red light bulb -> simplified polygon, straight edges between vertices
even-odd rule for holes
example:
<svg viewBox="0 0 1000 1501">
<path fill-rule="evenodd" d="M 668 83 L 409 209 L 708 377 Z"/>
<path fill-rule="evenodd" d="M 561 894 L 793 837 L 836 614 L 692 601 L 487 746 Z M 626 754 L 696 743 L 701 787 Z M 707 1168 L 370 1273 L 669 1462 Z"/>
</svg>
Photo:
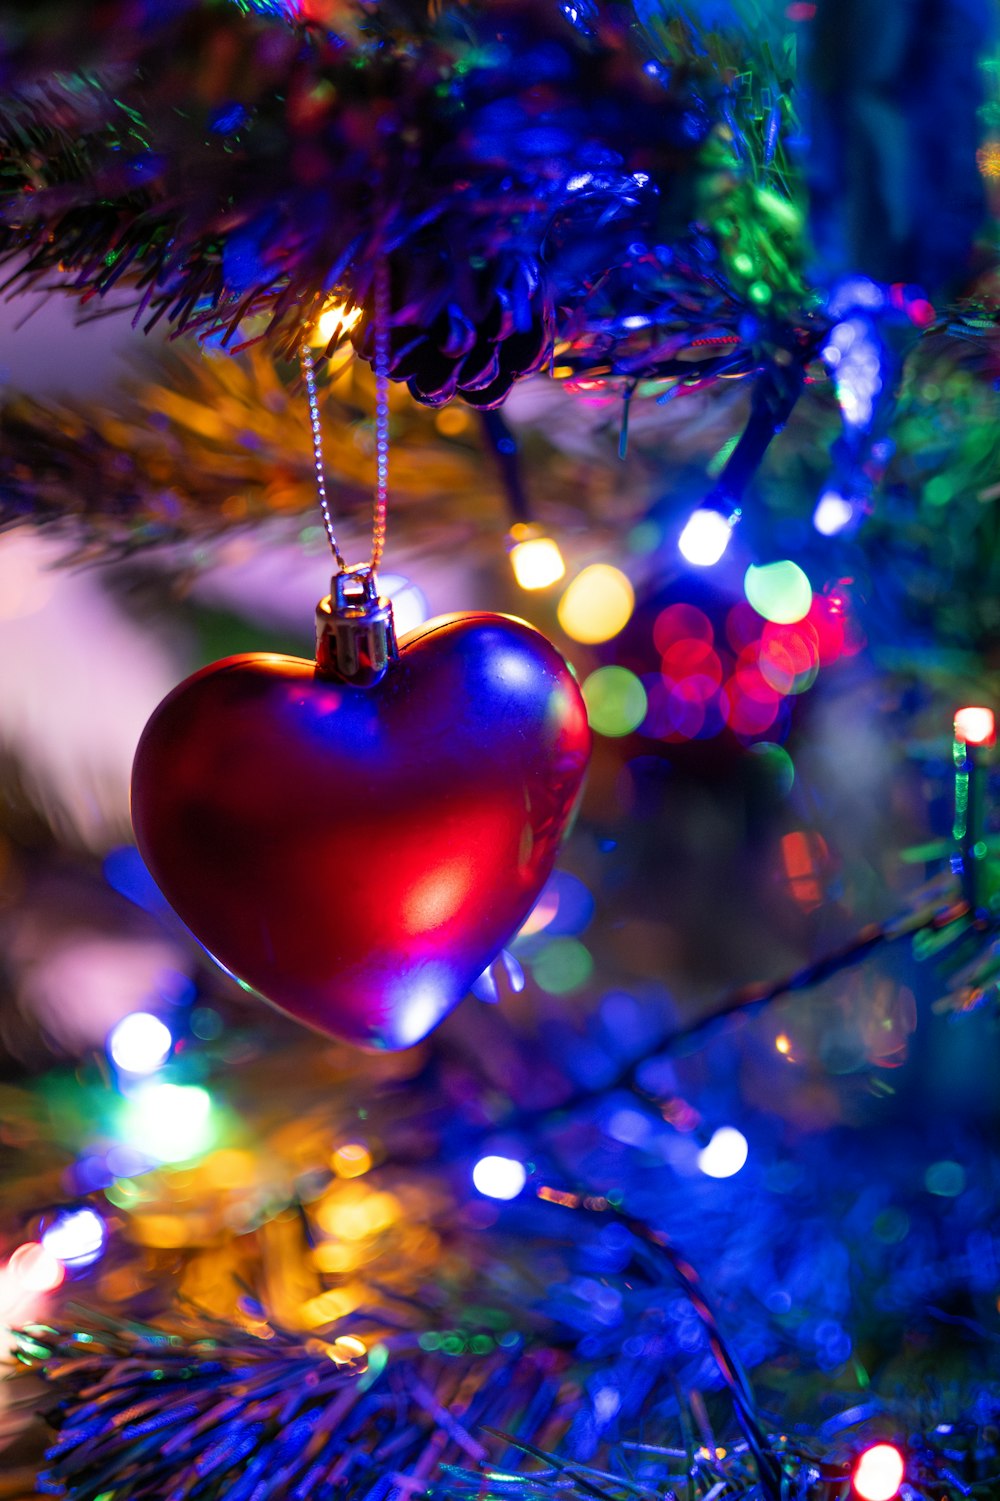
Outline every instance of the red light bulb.
<svg viewBox="0 0 1000 1501">
<path fill-rule="evenodd" d="M 868 1448 L 859 1456 L 852 1475 L 852 1483 L 855 1494 L 864 1501 L 890 1501 L 896 1496 L 904 1476 L 904 1460 L 899 1450 L 891 1444 L 881 1443 Z"/>
<path fill-rule="evenodd" d="M 996 738 L 995 716 L 991 709 L 978 706 L 967 706 L 957 710 L 954 717 L 954 733 L 956 739 L 973 746 L 991 746 L 995 744 Z"/>
</svg>

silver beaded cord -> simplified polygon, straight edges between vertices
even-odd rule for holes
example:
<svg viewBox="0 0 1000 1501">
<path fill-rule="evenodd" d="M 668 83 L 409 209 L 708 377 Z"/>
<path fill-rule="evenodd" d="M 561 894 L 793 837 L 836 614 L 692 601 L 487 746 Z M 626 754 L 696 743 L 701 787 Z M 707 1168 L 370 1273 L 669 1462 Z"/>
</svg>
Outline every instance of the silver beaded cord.
<svg viewBox="0 0 1000 1501">
<path fill-rule="evenodd" d="M 389 371 L 390 357 L 389 278 L 387 262 L 383 259 L 377 265 L 375 279 L 375 416 L 376 484 L 373 517 L 370 569 L 373 575 L 377 573 L 384 552 L 387 524 L 389 454 Z M 340 573 L 347 568 L 334 532 L 327 492 L 321 426 L 314 362 L 308 343 L 304 340 L 300 348 L 300 360 L 307 388 L 317 491 L 327 537 Z"/>
<path fill-rule="evenodd" d="M 383 257 L 377 265 L 375 275 L 375 385 L 376 491 L 373 521 L 371 567 L 373 575 L 378 572 L 384 550 L 387 522 L 389 446 L 389 369 L 390 359 L 389 274 L 387 260 Z"/>
<path fill-rule="evenodd" d="M 300 348 L 300 360 L 307 387 L 317 491 L 325 528 L 331 549 L 340 573 L 345 570 L 346 564 L 339 547 L 334 530 L 327 495 L 320 415 L 317 394 L 314 362 L 308 343 L 304 340 Z"/>
</svg>

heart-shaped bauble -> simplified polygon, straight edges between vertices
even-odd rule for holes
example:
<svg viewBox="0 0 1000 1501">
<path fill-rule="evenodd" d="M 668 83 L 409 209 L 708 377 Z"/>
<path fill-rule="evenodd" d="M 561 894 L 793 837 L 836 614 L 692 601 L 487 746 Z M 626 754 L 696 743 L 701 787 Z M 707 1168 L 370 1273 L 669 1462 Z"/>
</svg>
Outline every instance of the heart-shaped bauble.
<svg viewBox="0 0 1000 1501">
<path fill-rule="evenodd" d="M 334 1036 L 365 1046 L 400 1049 L 419 1041 L 457 1004 L 530 910 L 550 872 L 582 783 L 591 739 L 578 685 L 555 648 L 530 625 L 485 612 L 437 618 L 401 640 L 398 658 L 379 685 L 363 688 L 320 677 L 310 661 L 270 654 L 242 654 L 207 667 L 180 684 L 155 711 L 140 740 L 133 771 L 132 817 L 139 850 L 167 900 L 219 964 L 291 1015 Z"/>
</svg>

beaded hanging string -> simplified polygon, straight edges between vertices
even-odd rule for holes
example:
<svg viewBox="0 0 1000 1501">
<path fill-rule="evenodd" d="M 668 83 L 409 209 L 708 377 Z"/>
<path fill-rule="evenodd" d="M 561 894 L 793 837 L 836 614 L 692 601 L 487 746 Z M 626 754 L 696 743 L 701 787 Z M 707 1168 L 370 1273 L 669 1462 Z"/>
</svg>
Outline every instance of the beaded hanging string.
<svg viewBox="0 0 1000 1501">
<path fill-rule="evenodd" d="M 387 525 L 389 454 L 389 370 L 390 348 L 389 305 L 389 274 L 387 261 L 383 258 L 376 267 L 374 309 L 375 337 L 375 435 L 376 479 L 369 569 L 373 575 L 377 573 L 384 553 Z M 315 366 L 311 350 L 307 341 L 303 341 L 300 350 L 300 361 L 307 390 L 317 494 L 329 544 L 339 572 L 344 572 L 347 566 L 336 537 L 329 504 Z"/>
</svg>

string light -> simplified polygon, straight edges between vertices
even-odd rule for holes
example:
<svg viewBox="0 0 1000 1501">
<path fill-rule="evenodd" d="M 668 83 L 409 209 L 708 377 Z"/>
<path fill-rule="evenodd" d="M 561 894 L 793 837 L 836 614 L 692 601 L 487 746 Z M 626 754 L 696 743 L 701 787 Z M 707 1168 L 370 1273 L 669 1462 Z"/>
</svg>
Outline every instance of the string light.
<svg viewBox="0 0 1000 1501">
<path fill-rule="evenodd" d="M 85 1267 L 98 1260 L 103 1253 L 106 1237 L 106 1227 L 100 1215 L 90 1207 L 61 1212 L 41 1236 L 41 1246 L 63 1266 L 77 1269 Z"/>
<path fill-rule="evenodd" d="M 744 592 L 747 600 L 754 610 L 765 619 L 776 624 L 793 624 L 803 619 L 809 612 L 813 597 L 810 582 L 804 571 L 791 560 L 783 560 L 760 566 L 749 565 L 744 580 Z"/>
<path fill-rule="evenodd" d="M 559 581 L 565 575 L 565 563 L 558 545 L 554 539 L 542 533 L 539 528 L 525 523 L 517 523 L 510 530 L 508 537 L 510 548 L 510 560 L 516 581 L 521 588 L 527 591 L 544 589 Z"/>
<path fill-rule="evenodd" d="M 346 335 L 360 322 L 362 315 L 361 307 L 349 308 L 342 300 L 334 299 L 329 302 L 320 315 L 316 323 L 314 331 L 309 341 L 314 348 L 325 347 L 336 337 Z"/>
<path fill-rule="evenodd" d="M 891 1501 L 896 1495 L 903 1480 L 905 1469 L 903 1457 L 898 1449 L 891 1444 L 881 1443 L 868 1448 L 859 1457 L 852 1476 L 852 1482 L 855 1493 L 864 1501 Z"/>
<path fill-rule="evenodd" d="M 116 1024 L 109 1035 L 107 1049 L 114 1064 L 124 1072 L 136 1075 L 145 1075 L 154 1072 L 164 1063 L 170 1052 L 173 1042 L 172 1034 L 164 1022 L 154 1014 L 140 1011 L 129 1014 Z"/>
<path fill-rule="evenodd" d="M 124 1117 L 125 1133 L 129 1144 L 155 1161 L 169 1163 L 185 1161 L 201 1155 L 211 1146 L 214 1134 L 212 1103 L 209 1093 L 199 1086 L 170 1084 L 165 1082 L 146 1082 L 126 1101 Z"/>
<path fill-rule="evenodd" d="M 748 1143 L 742 1133 L 734 1127 L 719 1127 L 713 1134 L 709 1142 L 697 1155 L 697 1166 L 707 1176 L 721 1179 L 733 1176 L 740 1171 L 747 1161 L 748 1153 Z"/>
<path fill-rule="evenodd" d="M 825 492 L 820 498 L 813 513 L 813 525 L 822 536 L 834 536 L 847 527 L 853 518 L 853 508 L 850 502 L 833 490 Z"/>
<path fill-rule="evenodd" d="M 572 639 L 583 644 L 595 644 L 608 641 L 622 630 L 630 618 L 634 607 L 634 592 L 628 577 L 618 569 L 608 564 L 594 564 L 585 568 L 568 586 L 558 606 L 558 619 L 563 630 Z"/>
<path fill-rule="evenodd" d="M 696 509 L 688 520 L 679 537 L 678 546 L 683 557 L 691 564 L 698 567 L 710 567 L 719 562 L 729 546 L 735 521 L 740 513 L 728 517 L 713 507 L 701 506 Z"/>
<path fill-rule="evenodd" d="M 488 1197 L 500 1200 L 511 1200 L 518 1196 L 525 1186 L 527 1175 L 523 1164 L 515 1159 L 497 1155 L 486 1155 L 474 1165 L 472 1176 L 474 1185 L 479 1192 Z"/>
<path fill-rule="evenodd" d="M 995 716 L 990 708 L 975 706 L 968 706 L 959 709 L 954 716 L 954 733 L 955 739 L 974 746 L 991 746 L 995 744 L 996 738 Z"/>
</svg>

